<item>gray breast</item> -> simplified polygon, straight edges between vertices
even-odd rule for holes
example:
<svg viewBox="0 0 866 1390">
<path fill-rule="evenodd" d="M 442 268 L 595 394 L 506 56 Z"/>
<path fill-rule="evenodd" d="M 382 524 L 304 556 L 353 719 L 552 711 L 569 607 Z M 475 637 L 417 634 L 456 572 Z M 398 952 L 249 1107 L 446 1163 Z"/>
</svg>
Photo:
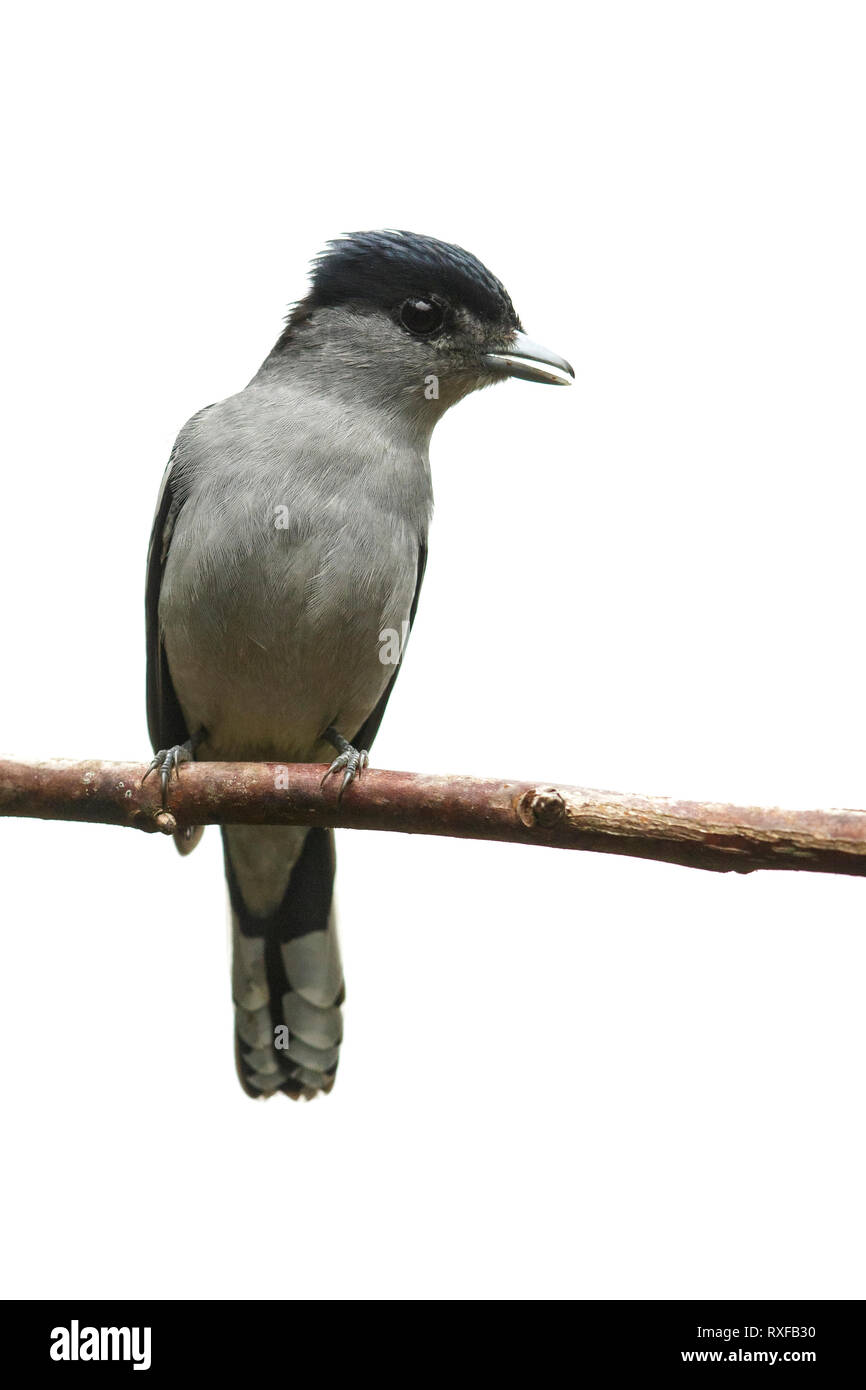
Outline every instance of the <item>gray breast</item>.
<svg viewBox="0 0 866 1390">
<path fill-rule="evenodd" d="M 419 538 L 425 534 L 431 503 L 427 451 L 382 434 L 378 422 L 324 400 L 310 401 L 286 389 L 252 387 L 193 420 L 176 447 L 175 484 L 183 502 L 174 524 L 161 592 L 160 617 L 171 674 L 189 728 L 209 730 L 201 756 L 298 760 L 323 758 L 320 735 L 329 722 L 350 738 L 377 703 L 395 668 L 382 658 L 393 656 L 394 643 L 382 633 L 400 632 L 409 615 L 416 584 Z"/>
</svg>

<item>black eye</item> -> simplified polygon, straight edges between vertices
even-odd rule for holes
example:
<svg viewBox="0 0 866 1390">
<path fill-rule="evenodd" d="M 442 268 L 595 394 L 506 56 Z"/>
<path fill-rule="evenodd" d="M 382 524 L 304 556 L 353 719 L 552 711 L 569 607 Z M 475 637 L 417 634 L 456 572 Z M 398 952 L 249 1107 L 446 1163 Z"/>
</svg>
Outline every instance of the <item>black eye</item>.
<svg viewBox="0 0 866 1390">
<path fill-rule="evenodd" d="M 408 331 L 417 336 L 428 336 L 438 331 L 443 325 L 445 318 L 445 307 L 436 301 L 417 298 L 405 300 L 401 307 L 399 315 L 401 323 Z"/>
</svg>

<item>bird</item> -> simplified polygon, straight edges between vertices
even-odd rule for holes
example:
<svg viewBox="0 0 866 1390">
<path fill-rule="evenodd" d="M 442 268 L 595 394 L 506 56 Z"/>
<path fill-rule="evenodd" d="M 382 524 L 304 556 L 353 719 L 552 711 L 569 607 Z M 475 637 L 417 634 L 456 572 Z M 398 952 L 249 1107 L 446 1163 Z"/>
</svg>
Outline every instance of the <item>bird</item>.
<svg viewBox="0 0 866 1390">
<path fill-rule="evenodd" d="M 165 807 L 172 779 L 189 760 L 328 764 L 322 780 L 342 797 L 363 772 L 406 650 L 382 637 L 411 631 L 425 569 L 433 499 L 429 459 L 430 434 L 446 410 L 473 391 L 512 377 L 563 386 L 575 380 L 570 363 L 527 337 L 504 285 L 475 256 L 456 245 L 406 231 L 386 230 L 339 235 L 314 259 L 307 291 L 291 308 L 274 346 L 245 389 L 194 414 L 176 438 L 161 485 L 149 544 L 146 589 L 148 729 L 154 755 L 145 775 L 158 774 Z M 242 1088 L 250 1097 L 308 1100 L 333 1089 L 342 1039 L 344 987 L 334 904 L 334 832 L 321 826 L 223 826 L 221 830 L 231 918 L 236 1070 Z M 181 854 L 196 848 L 204 829 L 182 828 L 173 836 Z"/>
</svg>

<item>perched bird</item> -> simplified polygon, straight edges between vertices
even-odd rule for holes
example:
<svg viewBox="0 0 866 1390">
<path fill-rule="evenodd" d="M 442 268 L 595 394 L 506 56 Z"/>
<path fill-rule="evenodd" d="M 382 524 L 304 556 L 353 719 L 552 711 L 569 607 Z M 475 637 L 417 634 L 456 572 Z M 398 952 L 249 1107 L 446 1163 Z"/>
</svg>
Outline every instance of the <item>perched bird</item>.
<svg viewBox="0 0 866 1390">
<path fill-rule="evenodd" d="M 510 376 L 558 385 L 574 379 L 569 363 L 527 338 L 504 286 L 472 255 L 454 245 L 407 232 L 377 231 L 335 239 L 314 264 L 311 288 L 291 313 L 275 346 L 245 390 L 194 415 L 177 437 L 160 491 L 149 550 L 146 600 L 149 731 L 165 800 L 172 773 L 187 759 L 329 763 L 342 794 L 362 771 L 396 678 L 400 658 L 383 657 L 383 632 L 405 633 L 414 619 L 424 570 L 432 502 L 428 447 L 433 428 L 446 409 L 473 390 Z M 233 826 L 221 830 L 232 918 L 237 1070 L 242 1087 L 250 1096 L 311 1098 L 333 1086 L 342 1034 L 344 986 L 333 907 L 334 833 L 324 828 Z M 182 854 L 192 850 L 203 832 L 199 827 L 174 836 Z"/>
</svg>

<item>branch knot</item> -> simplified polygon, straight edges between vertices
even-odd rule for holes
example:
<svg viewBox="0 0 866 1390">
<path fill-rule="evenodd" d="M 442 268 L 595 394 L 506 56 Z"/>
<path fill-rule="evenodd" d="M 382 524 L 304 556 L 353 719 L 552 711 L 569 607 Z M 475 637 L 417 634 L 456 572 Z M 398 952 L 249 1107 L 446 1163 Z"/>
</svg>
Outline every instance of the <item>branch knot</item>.
<svg viewBox="0 0 866 1390">
<path fill-rule="evenodd" d="M 561 822 L 565 813 L 565 801 L 558 789 L 551 786 L 530 789 L 522 794 L 516 805 L 516 812 L 523 825 L 529 828 L 539 827 L 550 830 Z"/>
</svg>

